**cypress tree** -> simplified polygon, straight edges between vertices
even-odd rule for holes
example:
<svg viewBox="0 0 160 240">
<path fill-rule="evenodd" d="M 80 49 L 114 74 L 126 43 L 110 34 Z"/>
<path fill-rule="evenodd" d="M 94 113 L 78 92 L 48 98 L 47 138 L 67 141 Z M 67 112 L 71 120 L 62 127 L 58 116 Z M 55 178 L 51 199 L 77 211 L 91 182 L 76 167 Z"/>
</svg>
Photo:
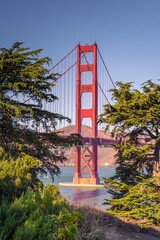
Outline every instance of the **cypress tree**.
<svg viewBox="0 0 160 240">
<path fill-rule="evenodd" d="M 108 204 L 108 211 L 113 214 L 119 217 L 123 217 L 137 220 L 140 225 L 160 224 L 160 214 L 159 210 L 160 206 L 160 128 L 160 85 L 150 80 L 142 85 L 141 91 L 132 88 L 132 83 L 125 83 L 117 82 L 117 89 L 111 89 L 113 100 L 113 105 L 108 104 L 104 106 L 104 113 L 100 116 L 99 121 L 106 123 L 106 129 L 112 128 L 112 136 L 118 139 L 118 143 L 114 147 L 117 153 L 115 157 L 116 161 L 116 174 L 111 178 L 105 178 L 105 184 L 108 191 L 113 195 L 113 199 L 106 200 L 105 204 Z"/>
<path fill-rule="evenodd" d="M 50 112 L 43 108 L 44 101 L 47 103 L 53 103 L 58 98 L 52 94 L 52 88 L 56 83 L 57 79 L 57 75 L 49 73 L 48 68 L 49 64 L 51 64 L 51 59 L 47 57 L 39 57 L 43 49 L 32 50 L 24 47 L 22 42 L 16 42 L 9 49 L 5 48 L 0 48 L 0 145 L 4 150 L 6 152 L 16 159 L 21 153 L 24 153 L 34 157 L 41 162 L 40 166 L 41 170 L 49 170 L 53 174 L 57 174 L 60 172 L 57 166 L 58 161 L 62 162 L 66 159 L 64 155 L 63 147 L 69 146 L 74 144 L 78 141 L 78 137 L 75 134 L 65 139 L 59 136 L 58 132 L 53 131 L 56 127 L 56 122 L 62 120 L 71 121 L 68 118 L 57 113 Z M 40 126 L 43 130 L 40 134 L 38 130 Z"/>
</svg>

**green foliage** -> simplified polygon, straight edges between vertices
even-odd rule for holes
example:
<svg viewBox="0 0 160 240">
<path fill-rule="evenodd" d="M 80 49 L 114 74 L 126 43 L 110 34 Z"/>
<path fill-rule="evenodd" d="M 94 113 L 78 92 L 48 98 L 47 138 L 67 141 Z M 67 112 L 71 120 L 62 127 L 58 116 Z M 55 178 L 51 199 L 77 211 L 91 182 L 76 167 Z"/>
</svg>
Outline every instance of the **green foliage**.
<svg viewBox="0 0 160 240">
<path fill-rule="evenodd" d="M 126 185 L 126 184 L 109 179 L 105 180 L 108 187 L 111 193 L 115 194 L 113 199 L 107 200 L 106 199 L 106 204 L 110 205 L 109 206 L 108 212 L 116 216 L 120 217 L 124 217 L 130 219 L 134 219 L 138 220 L 140 225 L 145 226 L 154 224 L 156 225 L 160 225 L 160 210 L 159 212 L 160 206 L 160 177 L 152 177 L 154 178 L 144 179 L 140 179 L 140 182 L 133 186 Z"/>
<path fill-rule="evenodd" d="M 117 144 L 118 145 L 114 146 L 117 152 L 115 156 L 117 165 L 116 168 L 116 172 L 114 178 L 131 185 L 135 184 L 140 180 L 136 177 L 138 176 L 145 176 L 146 174 L 151 175 L 153 170 L 153 156 L 149 154 L 149 153 L 151 149 L 151 145 L 147 144 L 142 146 L 137 147 L 136 143 L 129 140 L 125 142 Z"/>
<path fill-rule="evenodd" d="M 106 187 L 108 192 L 114 196 L 114 198 L 117 198 L 115 199 L 123 197 L 127 192 L 129 188 L 129 186 L 125 183 L 121 181 L 118 181 L 114 179 L 110 178 L 104 178 L 104 183 Z M 108 202 L 109 204 L 109 199 Z"/>
<path fill-rule="evenodd" d="M 14 159 L 10 156 L 11 155 L 6 153 L 2 147 L 0 147 L 0 203 L 3 198 L 8 199 L 8 201 L 12 200 L 16 197 L 20 197 L 23 192 L 25 192 L 28 187 L 31 189 L 38 189 L 42 187 L 42 183 L 38 180 L 36 173 L 36 170 L 38 173 L 39 165 L 39 161 L 33 157 L 24 153 L 22 153 L 15 159 Z"/>
<path fill-rule="evenodd" d="M 125 83 L 117 82 L 118 89 L 113 89 L 111 90 L 113 98 L 114 104 L 109 106 L 109 104 L 105 105 L 104 113 L 100 117 L 99 121 L 106 123 L 106 130 L 112 125 L 112 136 L 117 138 L 119 140 L 119 144 L 115 146 L 116 151 L 117 149 L 116 162 L 119 166 L 117 169 L 117 178 L 123 180 L 130 178 L 131 181 L 134 181 L 135 175 L 140 175 L 146 172 L 150 176 L 158 176 L 160 172 L 159 168 L 159 164 L 160 136 L 160 85 L 153 82 L 149 80 L 142 85 L 142 92 L 132 89 L 132 83 Z M 140 139 L 144 139 L 143 143 L 141 143 Z"/>
<path fill-rule="evenodd" d="M 56 75 L 49 73 L 47 67 L 51 62 L 51 59 L 47 57 L 40 58 L 39 56 L 41 53 L 42 49 L 38 49 L 31 52 L 29 48 L 24 48 L 22 42 L 15 42 L 10 49 L 2 48 L 0 50 L 0 144 L 13 158 L 17 158 L 22 152 L 40 160 L 41 164 L 41 169 L 48 170 L 53 174 L 58 174 L 60 171 L 56 164 L 58 161 L 62 162 L 66 160 L 63 149 L 64 147 L 73 145 L 79 142 L 78 136 L 74 134 L 65 139 L 59 136 L 59 132 L 53 132 L 55 129 L 57 121 L 65 120 L 70 121 L 68 118 L 61 115 L 44 110 L 44 103 L 53 102 L 58 98 L 52 94 L 52 88 L 56 83 Z M 43 128 L 43 134 L 38 132 L 39 127 Z"/>
<path fill-rule="evenodd" d="M 108 206 L 108 211 L 113 214 L 119 217 L 123 217 L 131 219 L 135 219 L 143 225 L 160 224 L 160 214 L 159 210 L 160 206 L 160 181 L 159 177 L 160 173 L 160 98 L 160 85 L 149 80 L 142 85 L 142 90 L 141 92 L 132 88 L 132 83 L 125 83 L 117 82 L 118 89 L 111 89 L 114 103 L 113 105 L 105 105 L 104 113 L 100 117 L 100 121 L 106 124 L 106 129 L 109 129 L 112 125 L 112 136 L 119 140 L 118 144 L 114 146 L 116 153 L 116 173 L 111 179 L 105 179 L 105 184 L 108 190 L 113 196 L 113 198 L 105 201 Z"/>
<path fill-rule="evenodd" d="M 74 211 L 71 211 L 68 207 L 65 199 L 61 197 L 59 191 L 56 187 L 52 185 L 48 185 L 43 191 L 35 192 L 29 190 L 18 199 L 16 199 L 11 203 L 3 201 L 3 202 L 0 208 L 0 239 L 5 240 L 18 240 L 22 239 L 26 240 L 39 239 L 49 239 L 61 240 L 66 239 L 71 240 L 76 239 L 77 231 L 77 225 L 80 214 Z"/>
</svg>

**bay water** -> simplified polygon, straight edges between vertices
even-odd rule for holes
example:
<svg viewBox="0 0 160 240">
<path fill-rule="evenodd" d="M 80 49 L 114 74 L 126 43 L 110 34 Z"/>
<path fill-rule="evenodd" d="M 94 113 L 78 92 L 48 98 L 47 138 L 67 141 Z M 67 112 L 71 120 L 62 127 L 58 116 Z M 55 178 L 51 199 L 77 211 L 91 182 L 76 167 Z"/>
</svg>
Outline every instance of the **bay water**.
<svg viewBox="0 0 160 240">
<path fill-rule="evenodd" d="M 58 186 L 60 190 L 62 196 L 66 197 L 67 198 L 69 202 L 77 204 L 82 204 L 101 209 L 105 210 L 106 209 L 106 205 L 104 205 L 105 199 L 107 199 L 111 198 L 111 196 L 107 191 L 105 188 L 82 187 L 69 187 L 59 186 L 59 183 L 66 182 L 72 182 L 74 174 L 74 166 L 62 166 L 60 167 L 61 173 L 60 175 L 55 177 L 54 182 L 52 180 L 50 176 L 41 176 L 41 179 L 45 185 L 48 184 L 52 183 Z M 115 172 L 115 168 L 113 167 L 103 166 L 99 166 L 98 169 L 98 174 L 101 182 L 102 184 L 104 182 L 103 178 L 105 177 L 109 177 L 113 176 Z"/>
</svg>

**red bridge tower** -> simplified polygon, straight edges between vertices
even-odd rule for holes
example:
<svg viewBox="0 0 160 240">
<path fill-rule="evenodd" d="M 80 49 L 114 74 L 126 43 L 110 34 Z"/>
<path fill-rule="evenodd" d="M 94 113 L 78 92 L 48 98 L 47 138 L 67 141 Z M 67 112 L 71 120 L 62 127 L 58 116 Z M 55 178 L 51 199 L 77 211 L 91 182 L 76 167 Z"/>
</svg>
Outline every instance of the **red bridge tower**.
<svg viewBox="0 0 160 240">
<path fill-rule="evenodd" d="M 81 46 L 80 43 L 77 47 L 77 55 L 76 78 L 76 133 L 81 134 L 82 120 L 85 118 L 90 118 L 92 125 L 92 136 L 93 137 L 89 138 L 90 143 L 90 147 L 84 145 L 83 148 L 77 147 L 76 153 L 75 170 L 75 174 L 73 180 L 73 184 L 99 184 L 99 181 L 97 169 L 97 148 L 98 144 L 97 137 L 97 117 L 98 99 L 97 68 L 97 45 L 95 42 L 93 45 L 89 45 Z M 81 106 L 81 99 L 82 93 L 85 93 L 88 92 L 92 94 L 92 108 L 88 109 L 83 109 Z M 82 84 L 81 77 L 82 72 L 86 72 L 88 71 L 92 72 L 92 84 Z M 88 52 L 93 54 L 93 63 L 89 63 L 83 64 L 81 62 L 82 55 L 85 56 Z M 89 174 L 89 177 L 84 177 L 85 173 Z"/>
</svg>

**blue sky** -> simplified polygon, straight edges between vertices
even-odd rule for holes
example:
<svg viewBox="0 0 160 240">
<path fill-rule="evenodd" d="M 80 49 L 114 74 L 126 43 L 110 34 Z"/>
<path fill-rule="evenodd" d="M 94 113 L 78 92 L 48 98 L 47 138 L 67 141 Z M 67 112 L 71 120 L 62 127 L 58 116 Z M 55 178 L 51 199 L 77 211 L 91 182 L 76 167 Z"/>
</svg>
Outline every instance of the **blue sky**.
<svg viewBox="0 0 160 240">
<path fill-rule="evenodd" d="M 120 81 L 124 82 L 131 81 L 135 82 L 134 86 L 139 88 L 141 83 L 149 79 L 155 80 L 160 78 L 160 0 L 78 0 L 1 0 L 0 3 L 1 10 L 0 19 L 1 28 L 0 47 L 9 47 L 13 42 L 18 41 L 25 42 L 25 46 L 32 49 L 43 48 L 43 54 L 52 58 L 53 64 L 57 62 L 79 42 L 83 45 L 87 44 L 91 44 L 96 41 L 102 54 L 108 68 L 114 81 Z"/>
</svg>

